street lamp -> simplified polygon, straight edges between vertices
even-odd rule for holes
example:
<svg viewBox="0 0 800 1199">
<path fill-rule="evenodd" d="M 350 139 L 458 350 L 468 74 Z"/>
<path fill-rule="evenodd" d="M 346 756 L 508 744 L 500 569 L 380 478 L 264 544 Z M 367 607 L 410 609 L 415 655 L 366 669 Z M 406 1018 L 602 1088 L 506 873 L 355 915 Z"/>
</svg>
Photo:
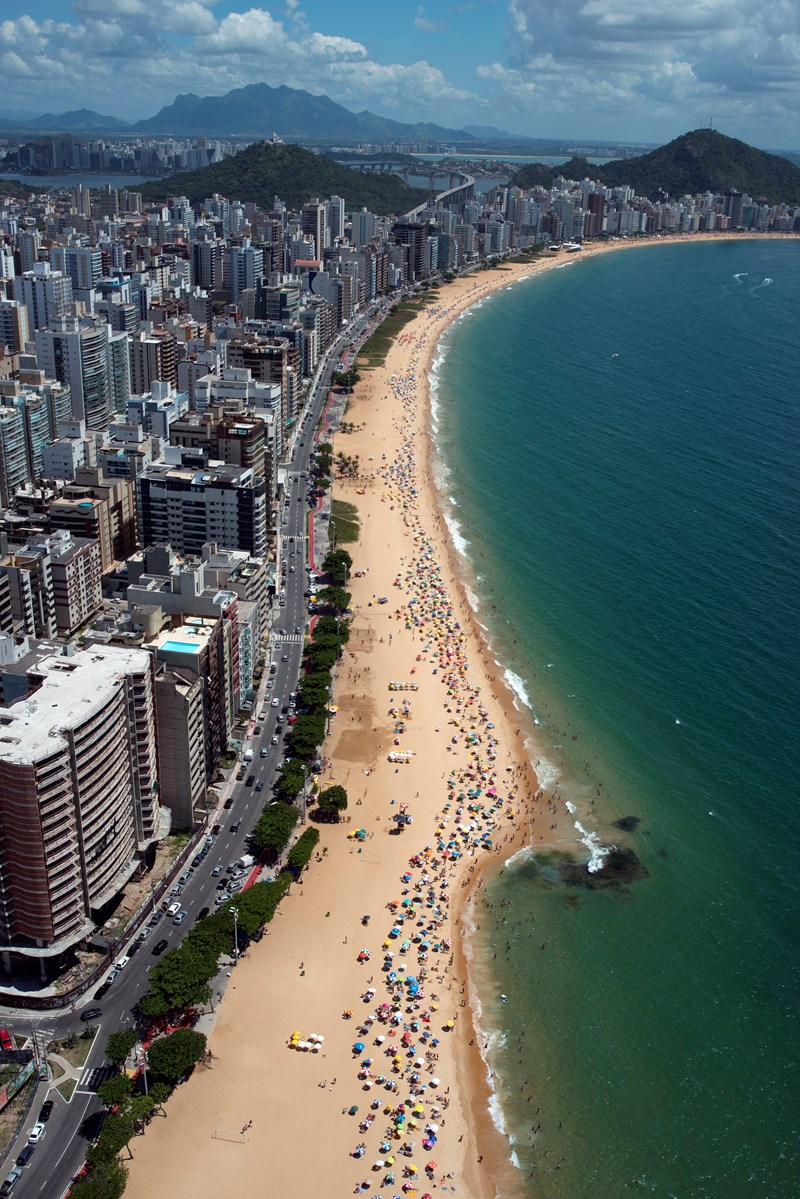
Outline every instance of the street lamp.
<svg viewBox="0 0 800 1199">
<path fill-rule="evenodd" d="M 232 913 L 234 922 L 234 948 L 233 952 L 234 960 L 234 966 L 238 960 L 238 911 L 235 907 L 230 909 Z"/>
</svg>

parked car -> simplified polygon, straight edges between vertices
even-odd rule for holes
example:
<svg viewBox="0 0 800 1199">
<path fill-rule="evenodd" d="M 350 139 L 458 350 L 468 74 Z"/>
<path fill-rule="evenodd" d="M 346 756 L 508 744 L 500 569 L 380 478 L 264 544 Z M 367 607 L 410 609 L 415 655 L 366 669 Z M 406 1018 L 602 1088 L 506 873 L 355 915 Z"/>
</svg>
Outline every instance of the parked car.
<svg viewBox="0 0 800 1199">
<path fill-rule="evenodd" d="M 35 1145 L 29 1143 L 25 1145 L 16 1159 L 16 1166 L 23 1168 L 28 1164 L 35 1151 Z"/>
<path fill-rule="evenodd" d="M 182 909 L 177 913 L 173 919 L 172 923 L 175 925 L 179 925 L 183 923 L 187 918 L 188 914 L 186 910 Z"/>
<path fill-rule="evenodd" d="M 196 918 L 197 923 L 209 915 L 210 910 L 209 906 L 204 906 L 199 912 Z"/>
<path fill-rule="evenodd" d="M 124 969 L 130 959 L 127 955 L 119 959 L 115 964 L 115 968 L 118 972 Z"/>
<path fill-rule="evenodd" d="M 229 809 L 233 807 L 233 798 L 229 796 L 224 803 L 224 809 Z"/>
<path fill-rule="evenodd" d="M 102 1014 L 102 1009 L 98 1007 L 91 1007 L 86 1009 L 81 1013 L 80 1018 L 82 1022 L 88 1022 L 99 1018 Z"/>
<path fill-rule="evenodd" d="M 109 988 L 118 976 L 120 972 L 115 969 L 112 969 L 106 977 L 105 981 Z"/>
<path fill-rule="evenodd" d="M 14 1050 L 15 1044 L 11 1035 L 8 1029 L 3 1026 L 0 1030 L 0 1047 L 5 1051 L 9 1051 Z"/>
<path fill-rule="evenodd" d="M 181 873 L 178 879 L 178 884 L 184 885 L 188 882 L 191 876 L 188 871 Z"/>
<path fill-rule="evenodd" d="M 152 929 L 148 924 L 140 931 L 138 940 L 139 938 L 140 942 L 145 940 L 151 935 Z"/>
<path fill-rule="evenodd" d="M 102 1000 L 107 993 L 110 988 L 110 984 L 104 982 L 97 990 L 94 994 L 93 998 L 98 1001 Z"/>
<path fill-rule="evenodd" d="M 41 1141 L 46 1131 L 44 1123 L 37 1122 L 30 1130 L 28 1136 L 28 1143 L 35 1146 Z"/>
<path fill-rule="evenodd" d="M 160 909 L 156 909 L 150 917 L 149 924 L 151 927 L 155 927 L 163 917 L 163 911 Z"/>
<path fill-rule="evenodd" d="M 40 1122 L 46 1123 L 49 1119 L 52 1113 L 54 1106 L 54 1101 L 47 1099 L 42 1105 L 37 1120 Z"/>
<path fill-rule="evenodd" d="M 165 939 L 160 939 L 152 949 L 152 954 L 155 956 L 159 956 L 168 948 L 168 941 Z"/>
<path fill-rule="evenodd" d="M 0 1196 L 6 1196 L 10 1194 L 22 1174 L 21 1169 L 14 1167 L 7 1176 L 0 1187 Z"/>
</svg>

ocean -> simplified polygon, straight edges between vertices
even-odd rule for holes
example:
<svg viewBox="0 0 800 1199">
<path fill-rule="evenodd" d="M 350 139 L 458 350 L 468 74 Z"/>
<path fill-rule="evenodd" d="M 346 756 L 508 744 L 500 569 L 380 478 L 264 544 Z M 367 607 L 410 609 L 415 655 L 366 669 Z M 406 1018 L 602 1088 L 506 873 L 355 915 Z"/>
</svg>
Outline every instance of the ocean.
<svg viewBox="0 0 800 1199">
<path fill-rule="evenodd" d="M 657 246 L 574 261 L 498 292 L 452 325 L 441 344 L 434 375 L 433 421 L 449 523 L 466 561 L 473 600 L 526 721 L 541 782 L 578 826 L 563 849 L 590 861 L 601 882 L 607 846 L 633 851 L 642 876 L 616 886 L 590 888 L 567 883 L 552 853 L 522 851 L 489 885 L 474 907 L 470 944 L 472 989 L 494 1092 L 492 1116 L 508 1138 L 523 1189 L 543 1199 L 612 1199 L 639 1193 L 670 1199 L 790 1199 L 798 1194 L 800 1129 L 798 799 L 800 508 L 800 338 L 800 241 L 751 241 Z"/>
</svg>

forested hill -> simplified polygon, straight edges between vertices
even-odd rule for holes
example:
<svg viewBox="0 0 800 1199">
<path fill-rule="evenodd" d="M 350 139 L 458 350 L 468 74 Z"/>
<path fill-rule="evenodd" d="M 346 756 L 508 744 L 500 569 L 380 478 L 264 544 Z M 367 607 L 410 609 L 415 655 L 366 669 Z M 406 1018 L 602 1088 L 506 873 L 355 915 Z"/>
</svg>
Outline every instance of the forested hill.
<svg viewBox="0 0 800 1199">
<path fill-rule="evenodd" d="M 344 197 L 348 209 L 366 207 L 375 214 L 404 213 L 423 201 L 428 193 L 409 187 L 396 175 L 373 175 L 363 174 L 292 144 L 283 145 L 260 142 L 252 145 L 240 153 L 201 169 L 173 175 L 145 184 L 139 189 L 146 200 L 160 200 L 169 195 L 186 195 L 193 204 L 216 193 L 242 201 L 252 201 L 267 209 L 272 208 L 276 195 L 294 209 L 314 197 L 324 198 L 334 194 Z"/>
<path fill-rule="evenodd" d="M 710 192 L 718 194 L 733 188 L 756 199 L 765 199 L 771 203 L 800 201 L 800 168 L 780 155 L 770 154 L 713 130 L 703 129 L 690 132 L 645 155 L 602 165 L 591 164 L 585 159 L 573 159 L 568 163 L 552 168 L 539 164 L 529 164 L 516 173 L 510 183 L 518 187 L 549 186 L 558 175 L 576 179 L 590 177 L 610 186 L 629 184 L 637 194 L 648 195 L 661 191 L 672 196 Z"/>
</svg>

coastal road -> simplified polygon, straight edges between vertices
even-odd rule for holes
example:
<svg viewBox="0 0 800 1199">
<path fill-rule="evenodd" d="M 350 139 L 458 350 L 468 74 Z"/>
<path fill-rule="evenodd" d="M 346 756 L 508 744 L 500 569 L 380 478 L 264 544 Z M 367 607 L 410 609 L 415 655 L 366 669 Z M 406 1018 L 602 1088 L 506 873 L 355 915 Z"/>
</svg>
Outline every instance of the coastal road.
<svg viewBox="0 0 800 1199">
<path fill-rule="evenodd" d="M 283 739 L 288 726 L 286 710 L 299 678 L 309 608 L 303 593 L 308 588 L 309 572 L 306 559 L 307 481 L 316 430 L 341 353 L 359 342 L 371 324 L 387 312 L 381 304 L 359 318 L 333 344 L 307 403 L 305 416 L 296 432 L 288 461 L 286 490 L 277 519 L 282 569 L 277 589 L 281 593 L 270 639 L 271 652 L 265 665 L 265 680 L 272 679 L 272 687 L 261 686 L 262 699 L 256 703 L 250 727 L 261 729 L 243 747 L 254 751 L 243 780 L 235 784 L 228 799 L 233 805 L 218 812 L 208 826 L 221 825 L 217 835 L 208 834 L 209 850 L 203 862 L 191 870 L 191 853 L 184 869 L 190 876 L 175 900 L 188 915 L 179 925 L 164 913 L 144 942 L 135 937 L 119 953 L 132 956 L 101 1000 L 93 1000 L 99 983 L 71 1010 L 53 1014 L 8 1012 L 0 1018 L 20 1041 L 36 1032 L 47 1040 L 63 1040 L 73 1033 L 79 1038 L 87 1029 L 80 1012 L 99 1006 L 102 1014 L 88 1023 L 97 1030 L 71 1101 L 67 1102 L 56 1088 L 41 1083 L 23 1131 L 6 1159 L 5 1174 L 9 1173 L 46 1096 L 56 1103 L 43 1139 L 37 1147 L 14 1190 L 15 1199 L 31 1196 L 60 1199 L 84 1163 L 87 1144 L 96 1135 L 105 1113 L 95 1089 L 111 1071 L 103 1053 L 109 1033 L 134 1024 L 134 1006 L 149 987 L 149 972 L 159 959 L 152 951 L 163 939 L 171 949 L 206 911 L 215 911 L 220 881 L 231 878 L 227 868 L 247 851 L 247 840 L 271 791 L 283 753 Z"/>
</svg>

